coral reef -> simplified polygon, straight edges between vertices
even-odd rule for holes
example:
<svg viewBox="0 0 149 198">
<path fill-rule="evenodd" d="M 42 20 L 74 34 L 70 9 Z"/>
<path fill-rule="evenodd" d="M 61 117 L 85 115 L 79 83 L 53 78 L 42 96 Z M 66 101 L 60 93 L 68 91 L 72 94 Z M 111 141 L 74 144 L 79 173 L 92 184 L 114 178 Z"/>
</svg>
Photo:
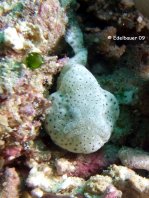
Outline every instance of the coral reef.
<svg viewBox="0 0 149 198">
<path fill-rule="evenodd" d="M 132 46 L 132 55 L 134 50 L 135 52 L 138 44 L 140 48 L 142 43 L 142 48 L 139 53 L 135 56 L 136 60 L 144 50 L 148 44 L 143 41 L 148 41 L 148 36 L 149 22 L 148 18 L 142 16 L 142 14 L 135 9 L 134 1 L 130 0 L 126 0 L 114 1 L 109 0 L 105 1 L 106 0 L 88 1 L 80 0 L 80 5 L 79 12 L 80 21 L 85 34 L 85 43 L 88 49 L 89 59 L 88 57 L 89 63 L 98 63 L 102 61 L 106 62 L 108 67 L 112 68 L 113 67 L 115 68 L 117 62 L 121 60 L 126 51 Z M 136 41 L 125 40 L 119 37 L 125 37 L 131 38 L 129 37 L 137 37 Z M 131 53 L 129 53 L 129 58 L 127 55 L 127 62 L 132 63 L 131 57 Z M 139 36 L 143 36 L 145 40 L 138 40 Z M 133 64 L 131 65 L 135 67 L 137 65 Z M 112 38 L 115 37 L 115 39 Z"/>
<path fill-rule="evenodd" d="M 37 0 L 36 2 L 28 0 L 24 2 L 23 0 L 19 1 L 11 1 L 7 0 L 1 2 L 1 24 L 0 28 L 1 32 L 1 42 L 3 46 L 3 49 L 1 49 L 1 54 L 21 57 L 26 54 L 30 52 L 36 52 L 44 54 L 48 54 L 48 51 L 52 51 L 56 46 L 60 38 L 64 35 L 65 31 L 65 27 L 67 22 L 67 18 L 63 9 L 62 9 L 58 0 L 47 0 L 42 2 Z"/>
<path fill-rule="evenodd" d="M 40 68 L 33 71 L 29 69 L 23 64 L 15 61 L 11 59 L 5 59 L 0 62 L 0 69 L 1 73 L 0 80 L 0 89 L 1 93 L 0 110 L 1 108 L 0 117 L 0 140 L 1 138 L 0 152 L 3 153 L 3 157 L 7 160 L 11 160 L 21 155 L 21 151 L 26 149 L 26 142 L 34 138 L 38 135 L 41 124 L 42 119 L 44 118 L 45 110 L 49 107 L 50 103 L 45 97 L 46 95 L 46 89 L 50 86 L 52 81 L 52 77 L 54 73 L 58 72 L 63 65 L 63 61 L 58 62 L 56 57 L 52 57 L 47 60 L 47 64 L 45 64 Z"/>
<path fill-rule="evenodd" d="M 108 189 L 113 189 L 113 194 L 109 195 L 110 198 L 120 197 L 127 198 L 131 197 L 140 198 L 147 198 L 149 195 L 149 190 L 148 188 L 149 180 L 138 175 L 135 172 L 128 168 L 123 166 L 121 166 L 113 165 L 109 167 L 109 169 L 102 173 L 105 175 L 96 175 L 92 177 L 87 181 L 86 180 L 84 191 L 85 197 L 108 197 L 108 195 L 104 195 L 103 193 L 105 193 L 107 188 Z"/>
<path fill-rule="evenodd" d="M 149 28 L 148 1 L 128 0 L 32 0 L 1 0 L 0 5 L 0 197 L 5 198 L 93 198 L 149 198 L 149 192 L 149 156 L 148 152 L 149 138 L 149 127 L 148 123 L 149 115 L 149 93 L 148 89 L 149 83 Z"/>
<path fill-rule="evenodd" d="M 92 3 L 88 3 L 87 1 L 88 6 L 87 10 L 90 14 L 94 13 L 92 14 L 100 21 L 108 21 L 110 25 L 111 22 L 116 24 L 117 28 L 122 28 L 133 29 L 133 27 L 136 31 L 140 31 L 143 29 L 141 28 L 147 27 L 148 29 L 147 19 L 143 19 L 142 17 L 142 21 L 136 20 L 140 15 L 134 8 L 134 2 L 132 2 L 132 0 L 111 1 L 111 0 L 106 1 L 104 0 L 97 0 L 96 2 L 92 1 Z"/>
<path fill-rule="evenodd" d="M 55 175 L 55 174 L 51 168 L 47 165 L 41 164 L 39 165 L 37 165 L 32 168 L 26 181 L 27 185 L 32 188 L 34 188 L 32 191 L 33 196 L 40 197 L 41 197 L 45 194 L 43 193 L 54 193 L 60 195 L 70 195 L 77 194 L 79 191 L 79 187 L 83 188 L 84 182 L 85 181 L 81 178 L 77 177 L 67 177 L 67 175 L 59 176 Z"/>
<path fill-rule="evenodd" d="M 123 198 L 136 197 L 147 198 L 149 194 L 148 183 L 149 185 L 149 180 L 138 175 L 133 171 L 127 167 L 114 165 L 111 166 L 100 175 L 99 174 L 92 176 L 86 181 L 79 177 L 73 177 L 65 175 L 60 176 L 53 174 L 53 169 L 46 165 L 41 164 L 40 167 L 36 164 L 31 170 L 28 177 L 27 181 L 27 185 L 33 188 L 31 192 L 33 196 L 38 197 L 46 197 L 50 196 L 55 197 L 74 197 L 93 198 L 91 197 L 98 198 L 96 197 L 105 198 L 116 198 L 125 197 Z"/>
<path fill-rule="evenodd" d="M 60 39 L 64 35 L 67 19 L 64 9 L 60 5 L 59 1 L 47 0 L 42 2 L 38 1 L 34 2 L 29 0 L 27 1 L 11 1 L 1 1 L 0 6 L 0 45 L 1 49 L 0 52 L 1 56 L 0 63 L 0 121 L 0 137 L 1 141 L 0 146 L 1 159 L 2 163 L 10 161 L 20 156 L 25 150 L 25 153 L 29 144 L 28 141 L 33 140 L 39 133 L 39 131 L 46 109 L 50 106 L 51 102 L 46 99 L 48 90 L 52 83 L 53 75 L 60 71 L 66 60 L 63 59 L 59 60 L 56 56 L 50 57 L 46 55 L 52 52 Z"/>
<path fill-rule="evenodd" d="M 5 198 L 18 198 L 20 197 L 19 193 L 20 195 L 20 186 L 21 182 L 18 174 L 15 169 L 16 168 L 6 168 L 4 171 L 0 172 L 0 197 Z"/>
<path fill-rule="evenodd" d="M 86 155 L 80 154 L 75 154 L 71 155 L 67 152 L 63 152 L 58 149 L 51 150 L 49 154 L 49 160 L 44 158 L 40 161 L 30 154 L 30 160 L 28 157 L 26 163 L 31 170 L 30 171 L 26 181 L 28 187 L 32 188 L 32 194 L 36 197 L 40 197 L 39 194 L 46 197 L 51 196 L 74 196 L 79 197 L 79 195 L 83 195 L 85 180 L 89 178 L 92 175 L 101 172 L 104 168 L 108 167 L 111 163 L 115 163 L 118 159 L 118 148 L 111 145 L 107 145 L 100 151 L 90 154 Z M 45 145 L 41 142 L 36 142 L 37 146 L 42 145 L 38 149 L 36 145 L 37 156 L 40 152 L 46 151 Z M 31 148 L 32 152 L 33 152 L 33 147 Z M 34 147 L 35 149 L 35 144 Z"/>
<path fill-rule="evenodd" d="M 108 175 L 112 177 L 113 183 L 115 187 L 123 192 L 123 197 L 126 198 L 132 197 L 139 198 L 147 198 L 149 195 L 149 180 L 138 175 L 133 171 L 132 170 L 127 168 L 128 167 L 112 165 L 109 170 L 108 173 Z"/>
<path fill-rule="evenodd" d="M 116 28 L 111 26 L 112 27 L 105 28 L 104 30 L 96 29 L 95 33 L 93 30 L 93 28 L 88 28 L 87 30 L 88 34 L 86 34 L 86 42 L 88 42 L 90 47 L 95 46 L 96 46 L 96 53 L 102 54 L 106 56 L 105 57 L 109 58 L 118 59 L 124 54 L 126 47 L 125 45 L 120 46 L 120 47 L 117 45 L 115 43 L 112 39 L 107 39 L 108 37 L 111 38 L 114 36 L 116 36 L 117 29 Z"/>
<path fill-rule="evenodd" d="M 72 159 L 69 157 L 65 156 L 61 157 L 57 157 L 55 163 L 56 168 L 58 175 L 61 175 L 66 174 L 70 176 L 75 176 L 83 178 L 89 178 L 90 176 L 102 171 L 103 169 L 107 167 L 112 163 L 112 164 L 118 161 L 118 152 L 119 148 L 112 145 L 106 145 L 101 150 L 97 150 L 99 151 L 87 155 L 81 154 L 78 155 L 73 158 L 73 162 Z"/>
<path fill-rule="evenodd" d="M 94 197 L 113 198 L 120 198 L 122 194 L 122 192 L 115 188 L 112 184 L 112 178 L 108 176 L 97 175 L 90 177 L 90 178 L 85 184 L 84 191 L 86 192 L 84 193 L 85 197 L 89 198 Z"/>
<path fill-rule="evenodd" d="M 123 148 L 119 150 L 119 154 L 118 154 L 121 161 L 123 165 L 128 167 L 132 169 L 143 169 L 149 171 L 149 154 L 146 152 L 142 150 L 138 149 L 134 149 L 126 147 Z"/>
</svg>

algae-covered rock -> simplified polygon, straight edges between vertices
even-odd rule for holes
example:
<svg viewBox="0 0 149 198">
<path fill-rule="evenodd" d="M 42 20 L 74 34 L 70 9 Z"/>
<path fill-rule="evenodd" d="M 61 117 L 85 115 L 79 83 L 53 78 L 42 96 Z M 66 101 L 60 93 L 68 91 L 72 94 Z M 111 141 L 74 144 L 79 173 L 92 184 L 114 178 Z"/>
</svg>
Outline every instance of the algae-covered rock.
<svg viewBox="0 0 149 198">
<path fill-rule="evenodd" d="M 56 57 L 45 58 L 45 63 L 39 68 L 31 70 L 22 63 L 15 60 L 11 58 L 4 58 L 0 60 L 0 149 L 1 155 L 6 161 L 10 161 L 20 156 L 23 148 L 26 150 L 26 145 L 28 141 L 33 139 L 38 136 L 41 124 L 41 120 L 44 118 L 45 110 L 49 107 L 50 103 L 46 98 L 46 93 L 49 86 L 51 85 L 53 76 L 62 66 L 63 63 L 58 61 Z"/>
<path fill-rule="evenodd" d="M 65 29 L 67 21 L 67 18 L 64 10 L 61 6 L 59 0 L 48 0 L 44 1 L 38 0 L 34 1 L 28 0 L 24 1 L 24 0 L 19 1 L 17 0 L 13 1 L 5 0 L 7 1 L 2 0 L 0 4 L 0 9 L 1 13 L 0 14 L 1 18 L 0 35 L 0 43 L 4 44 L 0 52 L 0 54 L 4 55 L 19 56 L 23 57 L 31 52 L 37 52 L 42 54 L 46 54 L 52 51 L 56 48 L 58 43 L 61 38 L 65 33 Z"/>
</svg>

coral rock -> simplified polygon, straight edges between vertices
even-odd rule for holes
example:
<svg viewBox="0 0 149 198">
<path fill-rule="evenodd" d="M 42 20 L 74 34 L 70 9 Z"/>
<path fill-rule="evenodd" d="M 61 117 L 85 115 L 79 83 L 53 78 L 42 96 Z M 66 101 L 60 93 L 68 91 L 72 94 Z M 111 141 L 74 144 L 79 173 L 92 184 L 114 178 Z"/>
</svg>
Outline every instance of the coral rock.
<svg viewBox="0 0 149 198">
<path fill-rule="evenodd" d="M 133 171 L 132 170 L 127 168 L 128 167 L 112 165 L 109 170 L 108 173 L 108 175 L 112 177 L 113 183 L 115 187 L 122 191 L 123 195 L 124 198 L 134 197 L 137 198 L 148 198 L 149 196 L 149 179 L 144 178 L 138 175 Z"/>
<path fill-rule="evenodd" d="M 38 135 L 40 126 L 46 110 L 50 105 L 50 101 L 46 99 L 46 93 L 48 88 L 51 84 L 53 75 L 58 72 L 61 67 L 62 69 L 63 62 L 58 62 L 56 57 L 48 61 L 43 65 L 39 68 L 35 70 L 31 70 L 27 68 L 23 63 L 16 61 L 12 59 L 2 59 L 0 62 L 0 73 L 1 71 L 0 80 L 0 98 L 1 96 L 0 105 L 0 138 L 1 142 L 0 146 L 0 150 L 3 154 L 3 157 L 7 160 L 11 160 L 17 157 L 21 154 L 22 149 L 26 150 L 25 142 L 32 140 Z"/>
<path fill-rule="evenodd" d="M 20 188 L 19 187 L 21 182 L 17 172 L 16 172 L 15 168 L 6 168 L 4 172 L 2 173 L 0 173 L 1 174 L 0 179 L 0 197 L 5 198 L 18 198 L 20 197 L 19 193 Z"/>
<path fill-rule="evenodd" d="M 121 198 L 122 196 L 122 192 L 117 189 L 112 185 L 111 185 L 107 187 L 105 192 L 103 196 L 101 197 L 104 198 Z"/>
<path fill-rule="evenodd" d="M 120 149 L 119 153 L 119 157 L 123 165 L 124 165 L 130 168 L 135 169 L 143 169 L 149 171 L 149 153 L 146 152 L 142 150 L 129 148 L 127 147 L 123 147 L 125 148 Z"/>
<path fill-rule="evenodd" d="M 0 33 L 3 47 L 0 54 L 14 56 L 23 56 L 32 51 L 37 52 L 44 54 L 48 54 L 48 51 L 52 51 L 54 47 L 56 47 L 58 40 L 64 35 L 65 31 L 65 27 L 67 22 L 67 18 L 65 13 L 58 0 L 53 0 L 39 1 L 41 0 L 33 1 L 29 0 L 25 1 L 24 0 L 18 1 L 12 1 L 6 0 L 8 1 L 1 1 L 0 5 L 2 10 L 1 17 L 1 24 Z M 3 41 L 2 39 L 3 34 Z"/>
<path fill-rule="evenodd" d="M 77 191 L 79 188 L 84 186 L 84 182 L 85 182 L 82 178 L 76 177 L 67 177 L 66 175 L 60 176 L 59 176 L 54 173 L 54 169 L 53 169 L 49 166 L 45 164 L 38 164 L 40 165 L 35 165 L 31 170 L 26 181 L 28 187 L 32 188 L 32 194 L 36 196 L 34 197 L 41 197 L 41 195 L 43 195 L 47 193 L 52 193 L 52 194 L 61 196 L 73 195 L 77 193 Z"/>
</svg>

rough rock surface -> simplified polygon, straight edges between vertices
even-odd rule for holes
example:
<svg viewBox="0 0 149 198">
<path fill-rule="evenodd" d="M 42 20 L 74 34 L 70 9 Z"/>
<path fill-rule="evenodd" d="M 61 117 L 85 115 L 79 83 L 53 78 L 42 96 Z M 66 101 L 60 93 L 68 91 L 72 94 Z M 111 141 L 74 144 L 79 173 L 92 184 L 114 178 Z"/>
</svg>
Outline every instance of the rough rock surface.
<svg viewBox="0 0 149 198">
<path fill-rule="evenodd" d="M 118 154 L 121 161 L 123 165 L 128 167 L 132 169 L 143 169 L 149 171 L 149 153 L 144 151 L 140 149 L 135 149 L 127 147 L 122 147 L 124 148 L 120 149 L 119 154 Z"/>
<path fill-rule="evenodd" d="M 67 18 L 65 13 L 58 0 L 34 1 L 29 0 L 25 1 L 21 0 L 21 1 L 15 0 L 17 1 L 12 1 L 6 0 L 1 2 L 1 8 L 0 31 L 2 47 L 0 54 L 10 56 L 16 56 L 21 57 L 32 51 L 37 52 L 44 54 L 48 54 L 48 51 L 52 51 L 56 46 L 60 38 L 64 35 L 65 31 L 65 27 L 67 22 Z"/>
<path fill-rule="evenodd" d="M 5 198 L 19 198 L 20 196 L 19 194 L 21 181 L 20 180 L 19 176 L 15 169 L 16 168 L 7 168 L 3 171 L 5 172 L 0 172 L 0 197 Z"/>
</svg>

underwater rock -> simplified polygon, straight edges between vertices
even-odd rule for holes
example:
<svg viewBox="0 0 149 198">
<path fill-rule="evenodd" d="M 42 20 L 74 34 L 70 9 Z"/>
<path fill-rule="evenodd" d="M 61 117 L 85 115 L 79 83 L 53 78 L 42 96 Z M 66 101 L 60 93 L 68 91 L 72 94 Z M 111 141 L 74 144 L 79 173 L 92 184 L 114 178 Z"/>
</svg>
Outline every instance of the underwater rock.
<svg viewBox="0 0 149 198">
<path fill-rule="evenodd" d="M 102 89 L 92 74 L 82 65 L 77 64 L 73 66 L 66 65 L 63 69 L 60 76 L 58 81 L 57 92 L 53 93 L 49 98 L 52 102 L 52 105 L 47 112 L 45 123 L 45 127 L 47 132 L 55 143 L 61 147 L 69 151 L 77 153 L 91 153 L 96 151 L 102 147 L 109 139 L 115 123 L 118 117 L 119 113 L 119 109 L 117 101 L 114 96 L 110 93 Z"/>
<path fill-rule="evenodd" d="M 114 164 L 115 165 L 112 165 L 100 175 L 99 174 L 91 177 L 86 181 L 83 194 L 84 192 L 85 197 L 92 198 L 92 197 L 99 198 L 97 197 L 106 198 L 115 198 L 119 197 L 130 198 L 128 197 L 135 198 L 148 198 L 149 194 L 149 179 L 142 177 L 138 175 L 132 170 L 124 166 L 118 166 Z"/>
<path fill-rule="evenodd" d="M 55 164 L 58 175 L 62 175 L 66 174 L 70 176 L 74 176 L 83 178 L 87 178 L 93 175 L 98 173 L 107 167 L 111 164 L 116 163 L 116 162 L 118 159 L 118 150 L 120 149 L 112 145 L 105 145 L 104 147 L 96 152 L 89 154 L 79 154 L 72 159 L 65 156 L 64 157 L 56 158 Z"/>
<path fill-rule="evenodd" d="M 104 193 L 107 187 L 112 184 L 112 178 L 108 176 L 99 175 L 95 175 L 95 176 L 90 177 L 85 184 L 85 192 L 89 192 L 88 193 L 100 195 Z"/>
<path fill-rule="evenodd" d="M 53 0 L 39 1 L 41 0 L 33 1 L 29 0 L 25 1 L 24 0 L 18 1 L 19 0 L 14 1 L 4 0 L 0 2 L 1 10 L 1 15 L 0 38 L 0 42 L 2 47 L 0 53 L 0 54 L 10 56 L 22 56 L 26 55 L 31 52 L 36 52 L 46 54 L 50 51 L 51 52 L 56 46 L 60 38 L 64 35 L 65 31 L 65 27 L 67 22 L 67 18 L 65 13 L 58 0 Z"/>
<path fill-rule="evenodd" d="M 121 0 L 122 7 L 123 6 L 126 8 L 132 8 L 134 5 L 134 1 L 132 0 Z"/>
<path fill-rule="evenodd" d="M 84 184 L 85 181 L 81 178 L 77 177 L 67 177 L 67 175 L 59 176 L 54 173 L 54 169 L 50 168 L 48 165 L 44 164 L 37 164 L 39 165 L 35 165 L 30 171 L 28 177 L 26 181 L 27 186 L 31 188 L 32 190 L 32 195 L 36 197 L 41 197 L 45 194 L 47 193 L 51 193 L 55 195 L 59 195 L 61 196 L 66 195 L 64 196 L 70 195 L 74 195 L 78 193 L 80 188 L 83 188 Z"/>
<path fill-rule="evenodd" d="M 88 31 L 90 33 L 86 34 L 86 41 L 91 49 L 91 54 L 93 48 L 96 52 L 97 53 L 104 55 L 106 58 L 119 59 L 125 52 L 126 46 L 124 45 L 118 46 L 112 38 L 115 36 L 116 38 L 117 29 L 115 27 L 111 26 L 110 26 L 102 30 L 100 30 L 100 29 L 94 32 L 94 28 L 89 28 Z"/>
<path fill-rule="evenodd" d="M 28 161 L 28 167 L 31 169 L 27 178 L 26 182 L 27 186 L 31 188 L 31 193 L 36 197 L 61 197 L 65 196 L 71 197 L 73 196 L 78 198 L 81 197 L 86 197 L 87 192 L 89 192 L 86 187 L 84 191 L 84 185 L 87 185 L 84 179 L 90 179 L 89 177 L 100 172 L 111 164 L 115 163 L 118 158 L 117 157 L 118 149 L 112 145 L 108 145 L 103 147 L 102 151 L 98 151 L 94 153 L 88 155 L 78 154 L 74 154 L 70 155 L 70 153 L 57 150 L 51 151 L 51 159 L 48 161 L 43 161 L 39 162 L 34 160 Z M 106 187 L 99 193 L 106 195 L 108 194 Z M 103 184 L 105 180 L 103 175 L 101 175 L 100 178 L 103 178 Z M 102 184 L 98 186 L 102 187 Z"/>
<path fill-rule="evenodd" d="M 149 9 L 149 0 L 140 0 L 142 1 L 138 0 L 134 0 L 136 8 L 145 16 L 149 18 L 149 11 L 148 13 Z"/>
<path fill-rule="evenodd" d="M 24 147 L 24 151 L 27 151 L 25 152 L 24 153 L 27 159 L 27 162 L 26 162 L 29 167 L 31 167 L 31 162 L 38 163 L 43 163 L 50 162 L 51 156 L 51 150 L 43 143 L 41 139 L 37 138 L 39 139 L 37 139 L 33 141 L 28 141 Z"/>
<path fill-rule="evenodd" d="M 21 182 L 18 174 L 15 169 L 16 168 L 7 168 L 3 171 L 5 172 L 0 172 L 0 197 L 5 198 L 19 198 L 20 196 L 20 186 Z"/>
<path fill-rule="evenodd" d="M 58 62 L 57 57 L 50 57 L 42 66 L 42 67 L 35 70 L 31 70 L 26 67 L 23 63 L 15 61 L 16 60 L 5 58 L 0 61 L 0 98 L 1 96 L 0 105 L 0 138 L 1 142 L 0 147 L 0 151 L 5 159 L 9 161 L 21 155 L 21 151 L 26 149 L 26 144 L 29 140 L 33 140 L 38 134 L 41 126 L 41 122 L 44 117 L 45 111 L 50 105 L 50 101 L 46 100 L 46 93 L 48 88 L 51 84 L 53 75 L 58 72 L 63 65 L 63 61 Z"/>
<path fill-rule="evenodd" d="M 120 149 L 119 153 L 119 157 L 121 161 L 121 162 L 123 165 L 128 167 L 132 169 L 143 169 L 149 171 L 149 153 L 146 152 L 140 149 L 135 149 L 126 147 L 122 147 L 124 148 Z"/>
<path fill-rule="evenodd" d="M 121 198 L 122 194 L 122 192 L 115 188 L 112 184 L 112 178 L 108 176 L 99 175 L 95 175 L 95 176 L 90 177 L 90 179 L 86 181 L 84 189 L 85 193 L 84 192 L 85 197 L 91 198 L 93 197 L 110 198 Z"/>
<path fill-rule="evenodd" d="M 141 198 L 148 198 L 149 194 L 149 179 L 142 177 L 138 175 L 132 170 L 128 168 L 123 166 L 111 165 L 108 169 L 103 171 L 103 173 L 99 175 L 99 174 L 92 176 L 86 181 L 81 178 L 77 177 L 72 177 L 65 175 L 59 176 L 54 174 L 54 168 L 53 170 L 48 166 L 44 164 L 35 165 L 31 170 L 27 179 L 27 186 L 31 188 L 32 195 L 38 198 L 41 197 L 61 197 L 65 196 L 69 198 L 72 197 L 93 198 L 93 197 L 97 198 L 101 197 L 102 198 L 118 198 L 122 197 L 126 198 L 130 197 Z"/>
<path fill-rule="evenodd" d="M 122 0 L 118 2 L 117 1 L 113 1 L 107 0 L 109 1 L 103 0 L 98 0 L 89 5 L 88 11 L 91 13 L 93 12 L 94 16 L 99 20 L 103 20 L 108 22 L 112 21 L 114 25 L 114 21 L 116 23 L 116 27 L 125 27 L 125 29 L 129 29 L 136 28 L 137 31 L 138 29 L 139 23 L 137 23 L 136 19 L 138 15 L 138 14 L 134 8 L 134 2 L 131 1 L 133 0 Z M 122 12 L 127 12 L 127 14 L 122 14 Z M 112 8 L 116 7 L 119 9 L 114 9 Z M 106 6 L 103 5 L 107 4 L 106 5 Z"/>
<path fill-rule="evenodd" d="M 126 167 L 122 166 L 112 165 L 105 173 L 112 178 L 113 182 L 113 184 L 118 190 L 122 191 L 123 197 L 128 198 L 128 197 L 143 198 L 148 198 L 149 196 L 149 179 L 142 177 L 138 175 L 132 170 Z"/>
<path fill-rule="evenodd" d="M 68 174 L 68 175 L 73 173 L 74 172 L 76 168 L 75 167 L 75 162 L 72 162 L 64 158 L 59 158 L 61 159 L 56 159 L 55 164 L 56 170 L 58 175 L 61 175 Z"/>
<path fill-rule="evenodd" d="M 121 198 L 122 196 L 122 192 L 112 185 L 111 185 L 107 187 L 103 196 L 101 197 L 104 198 Z"/>
</svg>

